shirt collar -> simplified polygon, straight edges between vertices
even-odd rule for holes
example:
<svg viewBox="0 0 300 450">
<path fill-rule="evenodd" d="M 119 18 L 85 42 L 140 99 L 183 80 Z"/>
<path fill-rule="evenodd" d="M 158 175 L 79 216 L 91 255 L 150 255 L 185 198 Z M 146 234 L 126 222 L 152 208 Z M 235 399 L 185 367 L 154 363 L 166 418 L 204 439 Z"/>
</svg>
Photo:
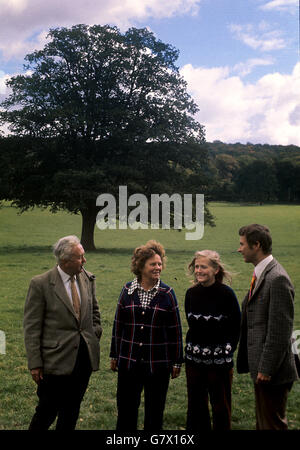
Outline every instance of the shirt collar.
<svg viewBox="0 0 300 450">
<path fill-rule="evenodd" d="M 160 279 L 158 279 L 158 280 L 155 286 L 154 286 L 148 291 L 146 291 L 143 289 L 139 282 L 137 278 L 135 278 L 132 282 L 130 287 L 128 290 L 128 294 L 131 295 L 136 289 L 140 289 L 143 290 L 146 292 L 150 292 L 158 291 L 160 284 Z"/>
<path fill-rule="evenodd" d="M 273 260 L 273 256 L 271 255 L 269 255 L 261 261 L 260 262 L 260 263 L 256 265 L 254 271 L 255 271 L 256 279 L 258 280 L 268 264 Z"/>
<path fill-rule="evenodd" d="M 62 279 L 63 283 L 67 283 L 70 279 L 71 278 L 70 275 L 63 271 L 59 265 L 58 264 L 57 268 L 60 275 Z M 76 281 L 76 277 L 75 275 L 75 279 Z"/>
</svg>

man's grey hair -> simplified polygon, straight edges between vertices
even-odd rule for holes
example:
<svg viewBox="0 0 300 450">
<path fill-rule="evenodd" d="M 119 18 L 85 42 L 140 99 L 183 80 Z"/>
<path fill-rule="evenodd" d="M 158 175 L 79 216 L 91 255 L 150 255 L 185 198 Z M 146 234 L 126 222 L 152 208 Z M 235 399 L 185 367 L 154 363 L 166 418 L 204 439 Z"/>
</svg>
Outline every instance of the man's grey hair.
<svg viewBox="0 0 300 450">
<path fill-rule="evenodd" d="M 78 237 L 74 235 L 69 235 L 71 236 L 66 236 L 59 239 L 53 246 L 53 252 L 58 264 L 65 261 L 69 260 L 71 258 L 71 254 L 74 247 L 80 244 L 80 241 Z"/>
</svg>

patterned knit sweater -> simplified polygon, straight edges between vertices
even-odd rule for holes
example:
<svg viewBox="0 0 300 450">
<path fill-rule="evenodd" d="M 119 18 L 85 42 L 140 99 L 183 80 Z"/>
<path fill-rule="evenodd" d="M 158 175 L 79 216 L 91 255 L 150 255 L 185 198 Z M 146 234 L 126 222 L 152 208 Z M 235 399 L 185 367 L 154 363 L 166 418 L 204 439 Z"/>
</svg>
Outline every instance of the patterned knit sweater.
<svg viewBox="0 0 300 450">
<path fill-rule="evenodd" d="M 189 327 L 186 338 L 185 356 L 186 362 L 198 364 L 208 367 L 233 367 L 233 355 L 238 343 L 240 331 L 240 321 L 241 317 L 239 304 L 233 290 L 228 286 L 219 282 L 215 282 L 212 286 L 205 287 L 200 284 L 194 286 L 187 290 L 185 300 L 185 312 Z"/>
</svg>

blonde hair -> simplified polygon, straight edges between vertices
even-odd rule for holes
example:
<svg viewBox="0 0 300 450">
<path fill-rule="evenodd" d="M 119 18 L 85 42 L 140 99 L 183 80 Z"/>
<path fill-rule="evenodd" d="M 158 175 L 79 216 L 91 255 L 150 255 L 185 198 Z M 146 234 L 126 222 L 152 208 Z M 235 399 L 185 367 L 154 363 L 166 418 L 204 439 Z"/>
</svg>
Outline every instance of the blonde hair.
<svg viewBox="0 0 300 450">
<path fill-rule="evenodd" d="M 158 242 L 154 240 L 149 240 L 146 244 L 136 248 L 134 251 L 131 262 L 131 271 L 136 275 L 138 279 L 140 279 L 142 271 L 146 262 L 146 260 L 158 254 L 161 258 L 162 262 L 162 268 L 165 268 L 166 259 L 164 247 Z"/>
<path fill-rule="evenodd" d="M 210 264 L 214 269 L 219 269 L 215 276 L 216 280 L 217 281 L 222 283 L 224 279 L 228 281 L 229 284 L 231 284 L 233 274 L 226 269 L 224 264 L 221 260 L 220 255 L 216 251 L 208 250 L 204 250 L 200 251 L 196 251 L 192 260 L 188 266 L 189 275 L 193 275 L 193 283 L 197 285 L 197 281 L 195 275 L 195 260 L 201 257 L 204 257 L 208 259 Z"/>
</svg>

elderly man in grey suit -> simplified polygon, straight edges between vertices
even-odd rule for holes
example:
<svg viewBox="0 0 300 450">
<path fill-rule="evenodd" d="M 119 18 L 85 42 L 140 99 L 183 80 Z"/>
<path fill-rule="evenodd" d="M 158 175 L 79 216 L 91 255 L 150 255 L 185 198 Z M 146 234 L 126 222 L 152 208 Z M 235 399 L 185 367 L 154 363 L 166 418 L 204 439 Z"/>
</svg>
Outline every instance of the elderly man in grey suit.
<svg viewBox="0 0 300 450">
<path fill-rule="evenodd" d="M 100 320 L 100 314 L 95 294 L 95 276 L 84 270 L 83 265 L 86 261 L 84 250 L 77 236 L 67 236 L 60 239 L 54 246 L 54 254 L 57 260 L 57 266 L 45 273 L 34 277 L 31 281 L 26 299 L 24 315 L 24 336 L 29 368 L 33 379 L 37 384 L 38 405 L 30 425 L 29 430 L 47 430 L 57 417 L 56 430 L 71 430 L 75 429 L 80 409 L 80 405 L 86 390 L 91 372 L 99 369 L 99 341 L 102 332 Z"/>
<path fill-rule="evenodd" d="M 284 269 L 272 256 L 272 239 L 268 228 L 257 223 L 242 227 L 239 231 L 240 245 L 238 251 L 243 255 L 245 262 L 251 263 L 255 266 L 250 288 L 243 302 L 242 309 L 242 315 L 241 336 L 237 359 L 237 370 L 240 374 L 249 372 L 254 382 L 256 409 L 256 429 L 281 430 L 287 429 L 286 407 L 288 395 L 294 381 L 298 378 L 291 346 L 291 338 L 293 330 L 293 322 L 294 310 L 293 306 L 294 294 L 294 288 L 288 275 Z"/>
</svg>

